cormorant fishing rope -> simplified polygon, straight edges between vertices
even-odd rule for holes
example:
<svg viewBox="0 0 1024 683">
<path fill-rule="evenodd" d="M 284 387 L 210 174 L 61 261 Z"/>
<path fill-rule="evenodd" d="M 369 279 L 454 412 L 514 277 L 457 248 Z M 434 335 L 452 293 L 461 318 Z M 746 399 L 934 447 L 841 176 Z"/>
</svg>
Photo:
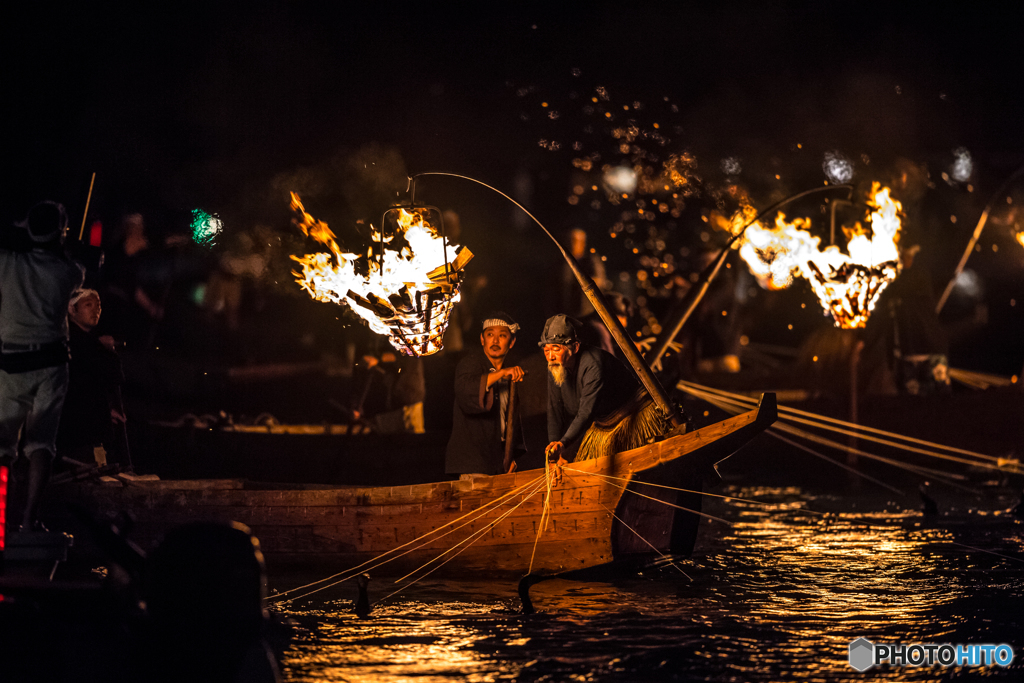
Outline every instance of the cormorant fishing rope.
<svg viewBox="0 0 1024 683">
<path fill-rule="evenodd" d="M 866 474 L 860 471 L 855 468 L 840 462 L 823 454 L 816 450 L 785 437 L 773 430 L 766 430 L 769 435 L 793 447 L 804 451 L 811 455 L 826 461 L 851 473 L 861 477 L 873 483 L 905 497 L 906 493 L 888 484 Z"/>
<path fill-rule="evenodd" d="M 918 453 L 937 458 L 986 469 L 1015 474 L 1024 474 L 1017 463 L 1013 463 L 1011 468 L 965 459 L 908 446 L 876 437 L 865 435 L 799 418 L 782 416 L 784 420 L 805 424 L 818 428 L 839 433 L 856 438 L 880 443 L 910 452 Z M 748 407 L 739 400 L 727 398 L 688 387 L 679 387 L 688 393 L 729 412 L 740 412 Z M 797 434 L 814 441 L 853 453 L 854 452 L 898 466 L 899 461 L 888 460 L 876 455 L 868 453 L 819 437 L 812 439 L 808 433 L 780 423 L 776 428 L 792 434 Z M 737 409 L 726 408 L 721 404 L 729 404 Z M 914 467 L 906 465 L 907 469 Z"/>
<path fill-rule="evenodd" d="M 844 465 L 817 452 L 786 440 L 778 434 L 777 430 L 849 453 L 860 455 L 921 476 L 926 476 L 946 485 L 964 490 L 975 495 L 981 494 L 974 489 L 957 484 L 947 478 L 952 474 L 928 468 L 910 465 L 893 459 L 857 449 L 785 424 L 765 430 L 768 434 L 778 439 L 791 444 L 851 472 L 902 495 L 904 493 L 876 480 L 854 468 Z M 727 412 L 739 411 L 736 407 L 737 402 L 726 398 L 718 398 L 690 389 L 686 391 Z"/>
<path fill-rule="evenodd" d="M 601 502 L 602 507 L 608 512 L 611 517 L 618 521 L 626 528 L 632 532 L 653 550 L 664 560 L 676 569 L 691 582 L 694 580 L 687 574 L 668 556 L 663 553 L 642 535 L 614 513 L 615 512 Z M 565 475 L 571 480 L 573 480 L 572 475 Z M 583 472 L 579 470 L 572 471 Z"/>
<path fill-rule="evenodd" d="M 531 555 L 529 566 L 527 574 L 532 573 L 533 563 L 540 538 L 545 528 L 549 515 L 552 487 L 552 481 L 554 474 L 550 461 L 545 456 L 545 467 L 546 489 L 545 498 L 540 523 Z"/>
<path fill-rule="evenodd" d="M 407 574 L 395 580 L 393 583 L 398 583 L 406 579 L 468 542 L 470 546 L 475 540 L 475 538 L 485 532 L 499 522 L 503 520 L 522 505 L 534 495 L 543 487 L 540 482 L 528 493 L 521 494 L 525 497 L 518 504 L 492 521 L 487 523 L 482 529 L 471 534 L 437 556 L 429 560 Z"/>
<path fill-rule="evenodd" d="M 540 490 L 542 486 L 538 485 L 535 489 L 513 508 L 488 524 L 483 528 L 444 553 L 448 553 L 469 540 L 469 545 L 463 548 L 443 562 L 429 571 L 413 580 L 409 583 L 374 603 L 374 606 L 378 605 L 408 588 L 431 574 L 445 565 L 467 549 L 484 533 L 498 523 L 502 521 L 514 512 Z M 437 560 L 439 558 L 434 558 L 407 576 L 409 576 Z"/>
<path fill-rule="evenodd" d="M 754 505 L 759 505 L 765 507 L 775 507 L 775 511 L 800 511 L 823 515 L 827 514 L 803 508 L 778 508 L 775 504 L 756 501 L 749 499 L 723 495 L 660 484 L 638 481 L 638 483 L 648 486 L 718 498 L 742 502 Z M 565 467 L 564 470 L 592 475 L 611 480 L 623 481 L 628 483 L 632 480 L 626 478 L 594 472 L 588 472 L 573 468 Z"/>
<path fill-rule="evenodd" d="M 854 423 L 814 413 L 780 405 L 777 411 L 806 417 L 817 421 L 840 425 L 861 431 L 894 438 L 913 443 L 996 463 L 998 466 L 1007 462 L 1007 459 L 958 448 Z M 718 395 L 746 405 L 756 405 L 757 399 L 681 380 L 677 385 L 678 388 L 689 393 L 703 392 Z M 875 441 L 914 452 L 947 459 L 950 457 L 928 451 L 915 449 L 883 440 L 874 439 L 870 437 L 820 425 L 813 425 L 825 429 L 830 429 L 844 434 Z M 975 462 L 958 459 L 954 461 L 983 466 Z M 789 417 L 784 419 L 799 421 L 797 418 Z"/>
<path fill-rule="evenodd" d="M 977 551 L 990 554 L 995 556 L 1014 561 L 1024 563 L 1024 559 L 1011 557 L 1009 556 L 979 548 L 954 541 L 946 541 L 946 542 L 966 548 Z"/>
<path fill-rule="evenodd" d="M 815 435 L 800 429 L 786 425 L 779 425 L 778 429 L 791 435 L 853 454 L 877 461 L 908 472 L 933 479 L 937 482 L 951 487 L 960 489 L 973 495 L 981 495 L 979 490 L 954 482 L 950 479 L 951 473 L 913 465 L 848 446 L 820 436 Z M 776 438 L 780 438 L 773 427 L 768 432 Z"/>
<path fill-rule="evenodd" d="M 653 497 L 628 488 L 628 486 L 618 484 L 614 482 L 609 482 L 609 484 L 623 490 L 634 494 L 663 504 L 678 509 L 731 526 L 731 523 L 723 519 L 695 510 L 688 508 Z M 583 474 L 597 474 L 594 473 L 568 468 L 563 468 Z M 638 484 L 644 484 L 645 482 L 638 482 Z M 606 475 L 597 475 L 600 476 L 608 476 Z"/>
<path fill-rule="evenodd" d="M 435 542 L 473 522 L 475 518 L 453 528 L 441 535 L 424 542 L 420 545 L 410 549 L 405 552 L 385 560 L 380 559 L 388 555 L 404 548 L 430 536 L 449 526 L 474 515 L 478 517 L 487 512 L 489 507 L 499 504 L 504 499 L 515 495 L 538 481 L 542 478 L 538 477 L 505 494 L 437 528 L 423 534 L 397 547 L 384 552 L 369 560 L 357 566 L 308 584 L 290 589 L 268 597 L 267 601 L 277 601 L 294 592 L 305 589 L 346 574 L 352 574 L 327 586 L 322 587 L 301 596 L 297 596 L 289 599 L 297 599 L 348 580 L 363 572 L 368 571 L 415 551 L 430 543 Z M 369 567 L 374 562 L 378 563 Z"/>
</svg>

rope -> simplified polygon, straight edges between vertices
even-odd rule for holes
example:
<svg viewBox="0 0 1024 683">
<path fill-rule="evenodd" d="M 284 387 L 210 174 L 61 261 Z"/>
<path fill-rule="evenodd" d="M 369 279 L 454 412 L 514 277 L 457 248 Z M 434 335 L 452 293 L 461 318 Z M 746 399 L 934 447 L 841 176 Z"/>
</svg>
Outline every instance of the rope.
<svg viewBox="0 0 1024 683">
<path fill-rule="evenodd" d="M 617 484 L 613 482 L 609 482 L 613 486 L 642 497 L 647 498 L 671 507 L 681 510 L 731 526 L 731 523 L 723 519 L 698 511 L 672 503 L 641 493 L 626 486 Z M 578 472 L 582 474 L 601 476 L 607 476 L 575 469 L 571 468 L 563 468 L 565 469 Z M 647 482 L 636 482 L 644 484 Z"/>
<path fill-rule="evenodd" d="M 282 599 L 287 595 L 333 579 L 344 574 L 351 574 L 329 585 L 290 599 L 298 599 L 319 591 L 347 581 L 363 571 L 369 571 L 386 563 L 402 557 L 423 547 L 429 543 L 435 542 L 471 523 L 487 512 L 489 507 L 496 505 L 506 498 L 517 494 L 524 489 L 539 481 L 542 477 L 538 477 L 505 494 L 437 528 L 423 534 L 402 545 L 384 552 L 361 564 L 330 576 L 268 597 L 268 601 L 277 601 Z M 475 517 L 435 538 L 425 542 L 400 554 L 385 560 L 380 559 L 388 555 L 411 545 L 436 533 L 448 526 L 475 515 Z M 378 562 L 372 566 L 366 566 Z"/>
<path fill-rule="evenodd" d="M 858 433 L 848 430 L 817 423 L 813 421 L 790 416 L 783 419 L 802 424 L 806 424 L 818 428 L 865 440 L 879 443 L 903 450 L 968 465 L 1003 472 L 1009 471 L 1018 474 L 1024 473 L 1020 468 L 1018 463 L 980 454 L 975 454 L 969 451 L 965 451 L 976 456 L 996 461 L 1001 464 L 992 465 L 974 460 L 970 460 L 901 444 L 889 440 Z M 725 392 L 707 392 L 686 386 L 681 382 L 679 388 L 684 391 L 720 407 L 715 400 L 734 405 L 747 407 L 746 397 L 738 398 L 725 398 L 730 395 Z M 859 426 L 828 418 L 829 420 L 855 427 Z M 860 452 L 867 457 L 881 458 L 871 454 Z M 725 396 L 717 396 L 714 400 L 710 397 L 715 394 L 725 394 Z M 867 431 L 882 432 L 871 428 L 863 428 Z M 893 435 L 897 437 L 912 440 L 910 437 L 904 437 L 900 435 Z M 788 430 L 785 426 L 779 425 L 781 429 Z M 857 449 L 848 449 L 852 453 Z M 805 414 L 814 415 L 813 413 L 806 413 L 798 411 Z M 948 447 L 938 446 L 944 449 Z M 949 448 L 951 450 L 961 450 Z M 881 432 L 887 434 L 891 433 Z"/>
<path fill-rule="evenodd" d="M 608 512 L 611 517 L 618 521 L 624 526 L 638 537 L 660 556 L 666 562 L 674 567 L 684 576 L 692 582 L 692 578 L 673 562 L 672 558 L 663 553 L 643 536 L 618 516 L 612 510 L 602 503 L 602 507 Z M 575 481 L 571 475 L 566 475 L 570 480 Z M 582 472 L 583 471 L 573 469 L 572 471 Z"/>
<path fill-rule="evenodd" d="M 946 541 L 946 542 L 976 551 L 986 553 L 1017 562 L 1024 562 L 1024 559 L 1009 556 L 968 545 L 953 541 Z"/>
<path fill-rule="evenodd" d="M 647 482 L 638 482 L 648 486 L 718 498 L 738 501 L 754 505 L 758 505 L 766 507 L 775 507 L 773 504 L 736 497 L 716 494 L 666 485 Z M 593 472 L 586 472 L 574 468 L 564 467 L 565 470 L 596 476 L 611 480 L 615 480 L 629 482 L 630 480 L 625 478 Z M 805 508 L 796 508 L 814 514 L 826 514 L 816 512 Z"/>
<path fill-rule="evenodd" d="M 538 485 L 533 491 L 514 507 L 506 512 L 479 531 L 468 537 L 455 546 L 436 558 L 429 561 L 416 570 L 396 581 L 396 583 L 413 574 L 463 544 L 469 542 L 465 547 L 434 568 L 376 602 L 374 606 L 378 605 L 394 596 L 420 581 L 439 569 L 470 547 L 481 535 L 513 513 L 539 491 L 542 486 Z"/>
<path fill-rule="evenodd" d="M 529 566 L 527 574 L 532 573 L 533 565 L 540 538 L 545 528 L 549 513 L 551 497 L 551 481 L 553 477 L 550 466 L 550 461 L 545 457 L 545 467 L 546 487 L 545 498 L 540 523 L 531 555 Z"/>
<path fill-rule="evenodd" d="M 539 482 L 528 494 L 524 494 L 523 500 L 494 520 L 486 525 L 480 530 L 474 532 L 437 556 L 429 560 L 407 574 L 395 580 L 393 583 L 398 583 L 408 578 L 463 545 L 485 532 L 499 522 L 503 520 L 516 510 L 540 490 L 542 486 Z"/>
<path fill-rule="evenodd" d="M 912 465 L 847 446 L 834 441 L 785 424 L 780 424 L 776 429 L 807 440 L 885 463 L 891 466 L 922 476 L 930 477 L 941 483 L 970 492 L 975 495 L 980 495 L 977 490 L 957 484 L 946 477 L 947 473 Z M 777 434 L 775 428 L 766 430 L 769 434 L 794 446 L 821 458 L 857 475 L 890 489 L 901 495 L 906 495 L 901 491 L 893 488 L 853 468 L 837 462 L 813 450 L 786 440 Z M 712 398 L 706 395 L 702 399 L 727 412 L 734 412 L 734 408 L 727 406 L 738 402 L 722 398 Z M 696 395 L 701 393 L 693 390 L 687 390 Z"/>
<path fill-rule="evenodd" d="M 908 494 L 892 486 L 859 471 L 855 468 L 837 461 L 811 448 L 796 442 L 783 436 L 774 430 L 770 429 L 766 432 L 775 438 L 793 447 L 797 448 L 854 474 L 862 477 L 873 483 L 889 490 L 903 496 Z"/>
<path fill-rule="evenodd" d="M 909 442 L 997 463 L 1005 463 L 1006 459 L 932 442 L 842 420 L 814 413 L 780 405 L 778 409 L 780 413 L 788 413 L 807 417 L 824 422 L 836 424 L 866 432 L 903 440 Z M 746 405 L 756 405 L 757 399 L 689 382 L 680 381 L 676 387 L 691 394 L 695 393 L 688 389 L 692 388 L 699 392 L 706 392 L 729 398 L 735 401 L 739 401 Z M 854 435 L 867 440 L 866 436 Z M 897 444 L 897 448 L 907 448 Z M 831 429 L 827 427 L 820 426 L 820 428 Z"/>
</svg>

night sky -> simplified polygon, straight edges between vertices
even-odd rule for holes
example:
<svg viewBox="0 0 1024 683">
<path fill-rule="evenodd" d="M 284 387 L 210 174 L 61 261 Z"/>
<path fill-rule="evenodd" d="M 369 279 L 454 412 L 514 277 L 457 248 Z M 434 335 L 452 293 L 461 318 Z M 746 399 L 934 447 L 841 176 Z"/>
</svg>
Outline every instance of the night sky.
<svg viewBox="0 0 1024 683">
<path fill-rule="evenodd" d="M 708 192 L 690 202 L 693 211 L 713 207 L 723 157 L 742 159 L 740 180 L 760 207 L 787 194 L 823 184 L 822 154 L 837 149 L 854 162 L 856 184 L 887 180 L 909 163 L 930 177 L 916 226 L 908 225 L 942 288 L 990 194 L 1024 161 L 1024 95 L 1020 46 L 1022 11 L 975 3 L 935 3 L 925 6 L 853 3 L 551 3 L 547 6 L 506 3 L 158 3 L 27 3 L 4 12 L 5 178 L 0 219 L 10 222 L 43 197 L 66 202 L 73 225 L 79 223 L 91 172 L 98 173 L 91 213 L 110 222 L 126 211 L 142 210 L 154 232 L 183 231 L 193 207 L 221 214 L 228 230 L 264 223 L 288 230 L 287 190 L 300 190 L 316 214 L 338 227 L 377 219 L 407 171 L 446 170 L 484 179 L 520 198 L 556 230 L 605 223 L 608 214 L 568 204 L 577 141 L 585 152 L 609 147 L 611 120 L 585 134 L 581 104 L 603 87 L 623 123 L 632 116 L 644 130 L 659 121 L 664 153 L 691 153 Z M 506 255 L 525 263 L 558 257 L 495 196 L 452 180 L 423 184 L 423 199 L 462 213 L 465 239 L 491 269 Z M 991 280 L 989 290 L 1020 290 L 1024 251 L 992 224 L 975 267 Z M 968 149 L 975 167 L 964 183 L 942 182 L 958 148 Z M 614 251 L 603 224 L 595 241 L 617 267 L 634 267 Z M 699 213 L 690 213 L 671 229 L 691 233 Z M 1005 335 L 1020 328 L 1020 306 L 1005 325 Z M 380 174 L 358 171 L 378 160 Z M 998 367 L 1009 375 L 1012 351 Z"/>
</svg>

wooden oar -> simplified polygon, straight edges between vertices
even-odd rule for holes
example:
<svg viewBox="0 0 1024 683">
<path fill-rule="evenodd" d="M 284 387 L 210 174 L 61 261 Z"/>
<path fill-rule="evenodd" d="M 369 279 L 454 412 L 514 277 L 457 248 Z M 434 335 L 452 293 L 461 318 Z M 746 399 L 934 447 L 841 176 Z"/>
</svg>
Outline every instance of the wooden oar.
<svg viewBox="0 0 1024 683">
<path fill-rule="evenodd" d="M 514 420 L 517 403 L 517 392 L 516 390 L 517 382 L 510 382 L 509 398 L 506 419 L 505 442 L 505 451 L 503 461 L 503 470 L 507 473 L 514 471 L 512 468 L 515 463 L 514 454 Z"/>
</svg>

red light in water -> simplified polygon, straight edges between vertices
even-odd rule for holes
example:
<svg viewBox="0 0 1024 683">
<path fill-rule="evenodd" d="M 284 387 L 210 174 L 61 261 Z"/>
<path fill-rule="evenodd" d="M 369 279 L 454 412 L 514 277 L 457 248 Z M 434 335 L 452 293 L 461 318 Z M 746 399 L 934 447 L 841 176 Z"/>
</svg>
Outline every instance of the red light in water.
<svg viewBox="0 0 1024 683">
<path fill-rule="evenodd" d="M 97 247 L 101 246 L 102 238 L 102 225 L 101 221 L 97 220 L 90 225 L 89 240 L 89 245 L 92 246 Z"/>
</svg>

